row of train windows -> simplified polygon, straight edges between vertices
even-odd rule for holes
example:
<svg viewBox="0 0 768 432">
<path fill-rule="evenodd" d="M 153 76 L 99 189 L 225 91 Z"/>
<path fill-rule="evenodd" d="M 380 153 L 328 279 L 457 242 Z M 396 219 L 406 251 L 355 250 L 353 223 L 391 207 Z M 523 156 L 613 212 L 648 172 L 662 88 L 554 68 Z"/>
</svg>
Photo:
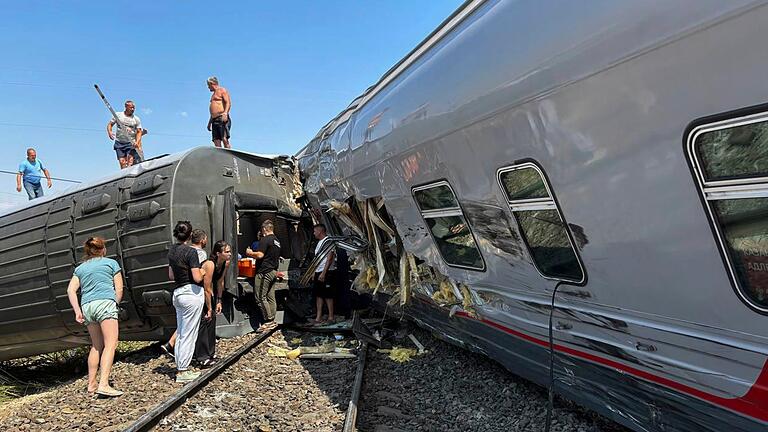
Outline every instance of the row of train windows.
<svg viewBox="0 0 768 432">
<path fill-rule="evenodd" d="M 548 278 L 580 282 L 584 280 L 584 272 L 562 217 L 541 170 L 533 162 L 500 169 L 497 174 L 498 182 L 505 195 L 510 209 L 516 220 L 534 263 L 541 275 Z M 483 271 L 485 265 L 472 233 L 452 188 L 445 180 L 413 189 L 414 198 L 443 258 L 448 265 Z"/>
<path fill-rule="evenodd" d="M 747 304 L 763 312 L 768 312 L 768 112 L 699 126 L 691 131 L 687 143 L 687 151 L 716 235 L 737 293 Z M 561 213 L 541 170 L 533 162 L 499 169 L 497 180 L 506 197 L 534 264 L 543 277 L 579 282 L 584 281 L 584 271 Z M 414 198 L 443 258 L 449 265 L 483 271 L 485 264 L 453 190 L 445 180 L 413 189 Z"/>
</svg>

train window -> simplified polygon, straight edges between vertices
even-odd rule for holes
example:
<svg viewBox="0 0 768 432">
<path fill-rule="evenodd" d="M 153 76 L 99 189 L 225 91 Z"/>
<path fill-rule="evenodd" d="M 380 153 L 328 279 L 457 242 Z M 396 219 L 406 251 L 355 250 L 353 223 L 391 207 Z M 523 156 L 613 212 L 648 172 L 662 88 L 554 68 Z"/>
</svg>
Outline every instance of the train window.
<svg viewBox="0 0 768 432">
<path fill-rule="evenodd" d="M 707 131 L 699 134 L 696 139 L 696 150 L 701 162 L 701 167 L 706 181 L 714 181 L 750 177 L 768 177 L 768 121 L 760 121 L 760 122 Z"/>
<path fill-rule="evenodd" d="M 447 182 L 443 181 L 438 183 L 414 188 L 413 193 L 417 204 L 444 261 L 451 266 L 484 271 L 485 265 L 470 228 L 464 216 L 454 193 Z"/>
<path fill-rule="evenodd" d="M 518 224 L 535 266 L 543 277 L 580 282 L 585 279 L 583 269 L 566 226 L 542 174 L 538 166 L 532 163 L 499 169 L 497 177 L 501 188 L 506 196 L 511 210 Z"/>
<path fill-rule="evenodd" d="M 691 132 L 687 142 L 687 148 L 698 183 L 700 187 L 732 280 L 739 296 L 749 305 L 764 312 L 768 311 L 768 115 L 762 114 L 737 118 L 698 127 Z"/>
</svg>

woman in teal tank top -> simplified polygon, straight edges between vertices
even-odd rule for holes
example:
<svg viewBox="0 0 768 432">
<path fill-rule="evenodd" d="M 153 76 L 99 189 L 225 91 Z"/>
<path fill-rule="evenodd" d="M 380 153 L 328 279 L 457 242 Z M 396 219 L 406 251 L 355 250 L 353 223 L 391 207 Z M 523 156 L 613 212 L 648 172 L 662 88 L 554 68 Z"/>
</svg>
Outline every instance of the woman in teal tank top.
<svg viewBox="0 0 768 432">
<path fill-rule="evenodd" d="M 123 281 L 120 266 L 115 260 L 106 257 L 106 246 L 104 240 L 98 237 L 91 237 L 85 242 L 83 261 L 75 270 L 68 287 L 68 296 L 74 312 L 76 321 L 87 326 L 92 344 L 88 359 L 88 392 L 110 397 L 120 396 L 124 393 L 113 388 L 108 384 L 118 338 L 118 305 L 122 298 L 123 290 Z M 81 298 L 78 303 L 77 290 L 81 290 Z M 97 381 L 99 365 L 101 369 L 101 374 Z"/>
</svg>

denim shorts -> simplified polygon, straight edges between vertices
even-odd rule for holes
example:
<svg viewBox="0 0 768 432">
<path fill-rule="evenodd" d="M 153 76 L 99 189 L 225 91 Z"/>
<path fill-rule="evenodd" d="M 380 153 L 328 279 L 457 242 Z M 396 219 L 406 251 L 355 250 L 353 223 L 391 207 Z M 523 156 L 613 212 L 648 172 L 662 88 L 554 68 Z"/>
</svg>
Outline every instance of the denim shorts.
<svg viewBox="0 0 768 432">
<path fill-rule="evenodd" d="M 100 323 L 107 319 L 118 319 L 118 315 L 119 311 L 116 303 L 114 300 L 104 299 L 99 300 L 95 300 L 87 303 L 82 306 L 82 310 L 85 321 L 84 324 L 88 325 L 92 323 Z"/>
</svg>

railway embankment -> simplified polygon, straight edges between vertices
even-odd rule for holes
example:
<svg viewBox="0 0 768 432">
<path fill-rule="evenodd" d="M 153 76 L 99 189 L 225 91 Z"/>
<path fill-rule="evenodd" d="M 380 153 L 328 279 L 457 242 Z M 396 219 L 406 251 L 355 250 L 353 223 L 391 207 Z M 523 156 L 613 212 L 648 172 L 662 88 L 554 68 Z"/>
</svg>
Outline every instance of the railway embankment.
<svg viewBox="0 0 768 432">
<path fill-rule="evenodd" d="M 420 329 L 401 323 L 401 327 L 386 338 L 394 350 L 383 350 L 368 346 L 361 394 L 357 406 L 356 430 L 375 432 L 427 431 L 544 431 L 547 402 L 546 389 L 514 376 L 490 359 L 453 346 Z M 321 347 L 330 343 L 351 348 L 358 347 L 350 333 L 335 341 L 332 334 L 318 334 L 289 329 L 280 329 L 244 354 L 161 420 L 153 430 L 172 432 L 183 431 L 341 431 L 345 422 L 358 362 L 354 356 L 335 354 L 304 355 L 293 359 L 298 347 Z M 173 362 L 151 347 L 126 356 L 116 363 L 113 372 L 114 385 L 127 393 L 116 399 L 93 399 L 85 390 L 85 377 L 75 378 L 48 391 L 22 398 L 0 406 L 0 427 L 4 430 L 43 431 L 121 431 L 181 390 L 183 386 L 173 381 Z M 564 401 L 556 400 L 552 431 L 595 432 L 626 432 L 623 428 L 589 411 Z M 219 341 L 218 352 L 223 359 L 253 340 L 256 334 Z"/>
</svg>

